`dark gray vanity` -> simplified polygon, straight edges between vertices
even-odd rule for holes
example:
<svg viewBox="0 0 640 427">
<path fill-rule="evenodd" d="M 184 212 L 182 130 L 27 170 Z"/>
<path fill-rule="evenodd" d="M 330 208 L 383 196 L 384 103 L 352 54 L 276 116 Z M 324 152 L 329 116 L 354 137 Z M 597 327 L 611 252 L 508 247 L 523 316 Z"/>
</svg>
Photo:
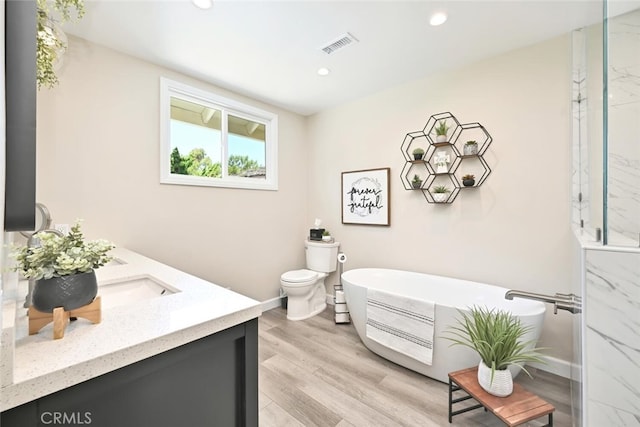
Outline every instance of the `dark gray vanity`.
<svg viewBox="0 0 640 427">
<path fill-rule="evenodd" d="M 3 412 L 0 421 L 3 427 L 23 427 L 61 424 L 69 426 L 88 425 L 95 427 L 118 427 L 235 426 L 258 426 L 257 347 L 257 319 L 249 321 L 105 374 Z"/>
</svg>

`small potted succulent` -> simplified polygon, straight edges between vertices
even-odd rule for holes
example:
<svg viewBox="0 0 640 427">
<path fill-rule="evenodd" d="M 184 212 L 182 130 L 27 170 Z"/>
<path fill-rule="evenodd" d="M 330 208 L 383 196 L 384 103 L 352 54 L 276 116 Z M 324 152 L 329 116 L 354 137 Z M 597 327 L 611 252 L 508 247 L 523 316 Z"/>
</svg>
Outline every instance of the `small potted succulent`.
<svg viewBox="0 0 640 427">
<path fill-rule="evenodd" d="M 97 294 L 97 282 L 94 270 L 106 264 L 113 259 L 106 254 L 115 246 L 106 240 L 85 241 L 78 221 L 72 226 L 68 235 L 62 236 L 46 231 L 35 234 L 39 241 L 39 246 L 31 246 L 17 247 L 13 249 L 12 256 L 16 261 L 15 271 L 19 271 L 24 277 L 35 281 L 32 297 L 32 306 L 42 312 L 52 313 L 55 307 L 63 307 L 66 312 L 83 306 L 92 302 Z"/>
<path fill-rule="evenodd" d="M 463 148 L 463 155 L 477 155 L 478 151 L 478 143 L 474 140 L 470 140 L 465 143 L 465 144 Z"/>
<path fill-rule="evenodd" d="M 433 189 L 433 195 L 434 201 L 439 203 L 444 202 L 445 202 L 447 198 L 447 194 L 450 193 L 450 189 L 447 187 L 443 185 L 438 185 L 440 186 L 435 186 Z"/>
<path fill-rule="evenodd" d="M 415 174 L 412 181 L 412 185 L 414 189 L 420 189 L 422 185 L 423 180 L 421 179 L 419 175 Z"/>
<path fill-rule="evenodd" d="M 436 142 L 440 143 L 447 142 L 447 133 L 450 127 L 447 124 L 446 120 L 440 120 L 437 124 L 433 129 L 436 135 Z"/>
<path fill-rule="evenodd" d="M 525 335 L 530 331 L 530 327 L 522 325 L 520 320 L 507 311 L 474 306 L 465 311 L 459 310 L 460 315 L 455 326 L 450 326 L 445 332 L 444 338 L 453 341 L 453 345 L 460 345 L 471 348 L 477 352 L 481 359 L 478 370 L 478 381 L 481 387 L 489 393 L 501 397 L 511 395 L 513 388 L 512 372 L 507 368 L 511 365 L 519 366 L 527 375 L 531 376 L 523 365 L 532 362 L 544 363 L 539 354 L 540 348 L 535 348 L 535 341 L 524 341 Z"/>
<path fill-rule="evenodd" d="M 463 185 L 467 187 L 469 187 L 474 186 L 475 182 L 475 176 L 472 174 L 467 174 L 462 176 Z"/>
<path fill-rule="evenodd" d="M 424 154 L 425 152 L 423 148 L 418 147 L 413 150 L 412 153 L 414 157 L 414 160 L 418 161 L 423 159 Z"/>
<path fill-rule="evenodd" d="M 322 240 L 326 242 L 328 242 L 332 240 L 332 238 L 329 231 L 326 228 L 322 233 Z"/>
</svg>

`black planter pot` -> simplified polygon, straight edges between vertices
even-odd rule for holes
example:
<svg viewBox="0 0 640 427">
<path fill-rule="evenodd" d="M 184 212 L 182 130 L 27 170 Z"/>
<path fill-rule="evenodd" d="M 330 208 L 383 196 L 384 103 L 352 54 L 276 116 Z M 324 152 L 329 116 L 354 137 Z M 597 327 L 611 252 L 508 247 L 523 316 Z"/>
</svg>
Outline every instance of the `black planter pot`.
<svg viewBox="0 0 640 427">
<path fill-rule="evenodd" d="M 94 270 L 89 272 L 47 279 L 41 279 L 36 281 L 33 291 L 32 298 L 32 303 L 33 307 L 42 312 L 51 313 L 56 307 L 63 307 L 65 311 L 73 310 L 88 304 L 93 301 L 97 293 L 97 282 Z"/>
<path fill-rule="evenodd" d="M 424 153 L 422 154 L 413 154 L 414 158 L 414 160 L 419 161 L 417 160 L 422 160 L 424 155 Z"/>
<path fill-rule="evenodd" d="M 420 189 L 422 184 L 422 181 L 418 182 L 416 182 L 412 181 L 412 185 L 414 189 Z"/>
<path fill-rule="evenodd" d="M 473 186 L 475 184 L 475 180 L 471 179 L 466 179 L 468 180 L 463 180 L 463 185 L 467 187 Z"/>
</svg>

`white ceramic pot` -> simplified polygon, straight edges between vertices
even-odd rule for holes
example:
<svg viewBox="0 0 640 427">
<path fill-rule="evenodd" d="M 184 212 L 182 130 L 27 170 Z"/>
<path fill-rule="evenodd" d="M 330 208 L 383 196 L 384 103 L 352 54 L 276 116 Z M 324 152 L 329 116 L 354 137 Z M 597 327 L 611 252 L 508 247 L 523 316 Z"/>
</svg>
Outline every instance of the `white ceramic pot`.
<svg viewBox="0 0 640 427">
<path fill-rule="evenodd" d="M 447 142 L 447 135 L 437 135 L 436 138 L 436 142 L 438 143 L 442 143 Z"/>
<path fill-rule="evenodd" d="M 448 195 L 448 193 L 433 193 L 433 197 L 435 202 L 444 202 L 446 199 Z"/>
<path fill-rule="evenodd" d="M 478 145 L 476 144 L 465 144 L 463 148 L 463 155 L 476 155 L 478 152 Z"/>
<path fill-rule="evenodd" d="M 490 394 L 500 397 L 505 397 L 510 395 L 513 391 L 513 381 L 511 373 L 509 369 L 494 371 L 493 380 L 491 378 L 491 368 L 489 367 L 481 361 L 478 367 L 478 381 L 481 387 Z"/>
</svg>

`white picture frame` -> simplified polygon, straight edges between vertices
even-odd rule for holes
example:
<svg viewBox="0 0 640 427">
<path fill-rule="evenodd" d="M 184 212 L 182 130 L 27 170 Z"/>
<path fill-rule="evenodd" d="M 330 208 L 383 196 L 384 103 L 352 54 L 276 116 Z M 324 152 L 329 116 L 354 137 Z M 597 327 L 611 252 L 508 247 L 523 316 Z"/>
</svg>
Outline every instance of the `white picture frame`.
<svg viewBox="0 0 640 427">
<path fill-rule="evenodd" d="M 390 190 L 389 186 L 390 168 L 373 169 L 343 172 L 341 178 L 342 224 L 354 224 L 390 226 Z"/>
</svg>

